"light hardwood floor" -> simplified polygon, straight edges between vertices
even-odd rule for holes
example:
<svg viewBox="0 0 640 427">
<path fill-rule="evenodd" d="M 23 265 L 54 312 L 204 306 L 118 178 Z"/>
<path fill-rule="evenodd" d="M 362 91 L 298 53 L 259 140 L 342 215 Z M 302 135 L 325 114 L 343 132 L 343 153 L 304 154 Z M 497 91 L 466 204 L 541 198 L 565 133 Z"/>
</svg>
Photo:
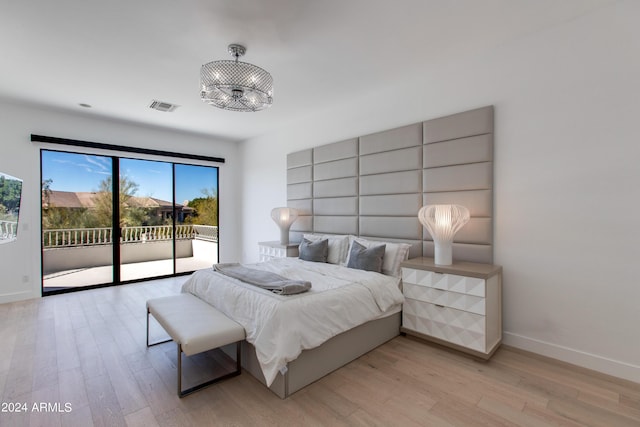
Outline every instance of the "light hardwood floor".
<svg viewBox="0 0 640 427">
<path fill-rule="evenodd" d="M 412 425 L 455 426 L 478 425 L 490 426 L 509 425 L 536 426 L 555 425 L 640 426 L 640 385 L 614 379 L 504 347 L 486 363 L 409 338 L 400 336 L 283 401 L 246 373 L 181 399 L 176 396 L 175 344 L 169 343 L 149 348 L 145 346 L 145 301 L 149 298 L 177 293 L 184 277 L 48 297 L 29 301 L 0 305 L 0 387 L 3 409 L 10 410 L 9 404 L 26 403 L 27 412 L 0 412 L 0 426 L 145 426 L 268 425 Z M 34 411 L 33 404 L 49 404 L 48 411 Z"/>
</svg>

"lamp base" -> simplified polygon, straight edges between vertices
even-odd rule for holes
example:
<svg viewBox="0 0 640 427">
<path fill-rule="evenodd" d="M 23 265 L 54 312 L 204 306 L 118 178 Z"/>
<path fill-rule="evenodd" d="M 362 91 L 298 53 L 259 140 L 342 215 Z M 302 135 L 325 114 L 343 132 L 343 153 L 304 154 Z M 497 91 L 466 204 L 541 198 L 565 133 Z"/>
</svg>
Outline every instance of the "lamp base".
<svg viewBox="0 0 640 427">
<path fill-rule="evenodd" d="M 282 227 L 280 231 L 280 244 L 283 245 L 288 245 L 289 243 L 289 228 L 287 227 Z"/>
<path fill-rule="evenodd" d="M 440 265 L 452 265 L 452 242 L 440 242 L 438 243 L 434 242 L 435 246 L 435 255 L 434 260 L 435 264 Z"/>
</svg>

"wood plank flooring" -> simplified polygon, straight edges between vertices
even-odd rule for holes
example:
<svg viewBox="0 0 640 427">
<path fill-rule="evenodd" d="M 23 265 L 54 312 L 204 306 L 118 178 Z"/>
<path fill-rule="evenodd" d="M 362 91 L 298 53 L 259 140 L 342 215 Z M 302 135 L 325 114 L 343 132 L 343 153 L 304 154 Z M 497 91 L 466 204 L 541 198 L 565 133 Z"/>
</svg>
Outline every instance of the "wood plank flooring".
<svg viewBox="0 0 640 427">
<path fill-rule="evenodd" d="M 284 400 L 280 399 L 246 373 L 181 399 L 176 396 L 176 347 L 172 342 L 149 348 L 145 345 L 146 299 L 178 293 L 184 277 L 47 297 L 40 299 L 0 305 L 0 389 L 1 399 L 0 426 L 217 426 L 234 425 L 425 426 L 640 426 L 640 385 L 610 378 L 503 346 L 487 364 L 411 338 L 400 336 Z M 216 355 L 207 355 L 185 362 L 185 369 L 204 371 Z M 16 404 L 26 404 L 26 412 L 16 412 Z M 161 335 L 162 331 L 155 327 L 152 334 Z"/>
</svg>

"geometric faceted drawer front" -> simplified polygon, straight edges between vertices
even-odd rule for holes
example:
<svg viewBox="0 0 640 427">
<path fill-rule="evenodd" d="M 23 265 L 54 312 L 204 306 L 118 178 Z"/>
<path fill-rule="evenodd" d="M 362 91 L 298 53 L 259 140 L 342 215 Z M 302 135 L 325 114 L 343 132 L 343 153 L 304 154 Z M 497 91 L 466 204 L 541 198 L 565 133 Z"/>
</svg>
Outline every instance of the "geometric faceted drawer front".
<svg viewBox="0 0 640 427">
<path fill-rule="evenodd" d="M 481 315 L 486 314 L 485 300 L 484 298 L 471 295 L 437 289 L 413 284 L 407 282 L 403 283 L 404 297 L 434 304 L 453 308 Z"/>
<path fill-rule="evenodd" d="M 261 255 L 265 255 L 271 257 L 282 258 L 286 257 L 286 248 L 270 247 L 261 245 L 260 247 L 259 245 L 259 254 Z"/>
<path fill-rule="evenodd" d="M 401 332 L 456 349 L 486 360 L 496 351 L 502 341 L 502 267 L 497 265 L 462 262 L 456 262 L 446 266 L 435 264 L 434 258 L 418 257 L 405 261 L 401 264 L 403 293 L 404 297 Z"/>
<path fill-rule="evenodd" d="M 298 256 L 298 248 L 297 244 L 291 244 L 283 245 L 278 241 L 271 241 L 267 242 L 258 242 L 259 254 L 259 258 L 260 262 L 269 261 L 275 258 L 296 257 Z"/>
<path fill-rule="evenodd" d="M 432 304 L 405 298 L 403 309 L 403 326 L 423 334 L 428 335 L 481 352 L 486 351 L 485 317 L 471 313 L 446 307 L 439 307 Z"/>
<path fill-rule="evenodd" d="M 448 290 L 461 293 L 483 297 L 485 296 L 485 280 L 479 278 L 462 276 L 450 274 L 443 274 L 430 271 L 413 269 L 403 269 L 403 282 L 444 290 Z"/>
</svg>

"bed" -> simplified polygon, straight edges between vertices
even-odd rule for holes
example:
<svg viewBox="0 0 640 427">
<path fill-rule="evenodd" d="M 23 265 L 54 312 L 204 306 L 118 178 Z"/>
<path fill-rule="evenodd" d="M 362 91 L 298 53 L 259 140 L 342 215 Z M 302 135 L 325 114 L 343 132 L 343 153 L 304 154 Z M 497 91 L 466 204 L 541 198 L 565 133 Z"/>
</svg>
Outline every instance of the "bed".
<svg viewBox="0 0 640 427">
<path fill-rule="evenodd" d="M 330 262 L 316 262 L 295 258 L 282 258 L 263 263 L 247 265 L 252 269 L 270 272 L 294 280 L 305 280 L 312 283 L 312 288 L 307 292 L 294 295 L 280 295 L 209 269 L 197 271 L 183 285 L 182 291 L 192 293 L 207 302 L 244 327 L 247 337 L 243 345 L 243 368 L 283 399 L 296 391 L 398 335 L 400 326 L 402 294 L 399 288 L 399 262 L 407 258 L 409 245 L 389 244 L 384 266 L 385 274 L 347 267 L 348 250 L 356 239 L 348 236 L 331 237 Z M 372 247 L 379 246 L 382 242 L 368 242 L 358 239 L 359 243 Z M 318 242 L 329 239 L 323 236 L 306 236 Z"/>
<path fill-rule="evenodd" d="M 494 107 L 488 106 L 480 108 L 287 154 L 287 206 L 298 210 L 298 218 L 291 228 L 290 238 L 294 241 L 329 237 L 328 265 L 344 266 L 350 243 L 357 239 L 367 245 L 385 242 L 387 250 L 384 255 L 383 272 L 385 276 L 400 277 L 399 265 L 403 257 L 433 256 L 434 246 L 432 239 L 419 223 L 417 216 L 420 207 L 426 204 L 459 204 L 468 207 L 473 218 L 457 236 L 453 248 L 455 260 L 492 264 L 493 260 L 493 154 Z M 336 334 L 317 346 L 307 346 L 295 357 L 289 357 L 285 370 L 265 376 L 261 367 L 260 350 L 249 341 L 244 343 L 243 367 L 283 398 L 398 335 L 401 321 L 399 307 L 380 312 L 377 316 Z"/>
</svg>

